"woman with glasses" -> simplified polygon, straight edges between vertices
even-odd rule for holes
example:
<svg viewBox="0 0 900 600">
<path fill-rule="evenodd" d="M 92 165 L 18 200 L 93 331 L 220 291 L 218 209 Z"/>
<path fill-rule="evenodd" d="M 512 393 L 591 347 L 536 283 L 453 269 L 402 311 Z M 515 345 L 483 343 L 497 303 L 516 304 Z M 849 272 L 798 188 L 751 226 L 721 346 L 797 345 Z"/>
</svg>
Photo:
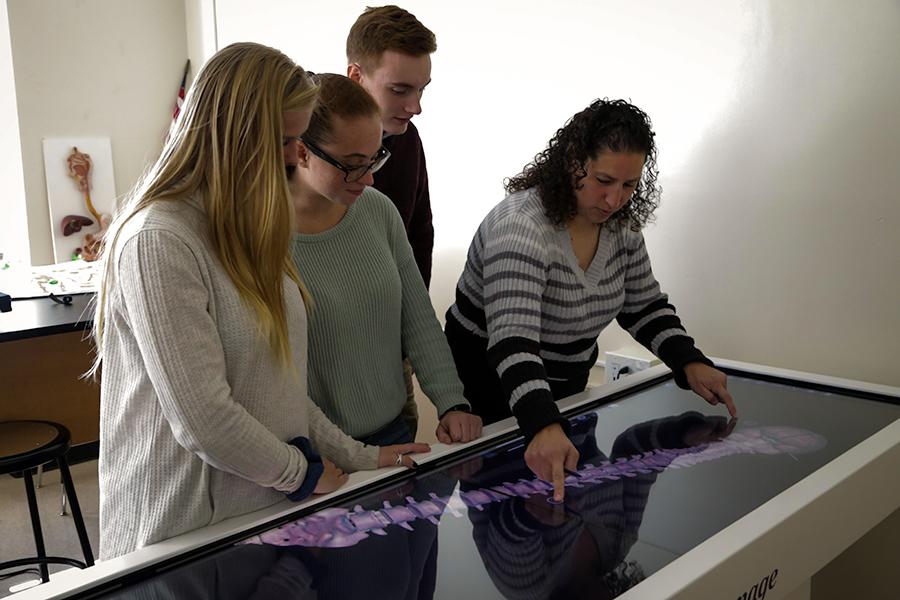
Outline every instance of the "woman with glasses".
<svg viewBox="0 0 900 600">
<path fill-rule="evenodd" d="M 314 304 L 310 316 L 309 393 L 329 418 L 350 435 L 367 444 L 383 445 L 410 442 L 412 436 L 401 414 L 407 397 L 402 364 L 404 354 L 410 358 L 424 390 L 436 407 L 441 420 L 435 434 L 441 442 L 466 442 L 481 436 L 481 419 L 470 414 L 455 367 L 418 269 L 399 214 L 390 199 L 371 187 L 374 174 L 390 156 L 382 145 L 382 129 L 378 104 L 360 85 L 341 75 L 320 74 L 320 96 L 306 132 L 301 137 L 296 157 L 284 157 L 297 165 L 292 184 L 297 232 L 292 243 L 292 256 L 310 291 Z"/>
<path fill-rule="evenodd" d="M 338 489 L 349 471 L 395 465 L 400 454 L 428 450 L 426 445 L 367 447 L 339 430 L 309 399 L 307 387 L 307 315 L 309 295 L 288 253 L 292 207 L 283 161 L 308 125 L 318 88 L 295 63 L 279 51 L 251 42 L 222 48 L 200 71 L 158 160 L 130 193 L 104 239 L 104 267 L 97 299 L 93 333 L 98 350 L 94 373 L 102 367 L 99 475 L 100 499 L 100 555 L 104 560 L 228 518 L 271 506 L 287 497 L 294 500 Z"/>
<path fill-rule="evenodd" d="M 507 196 L 482 222 L 469 248 L 465 269 L 457 284 L 456 301 L 447 313 L 446 332 L 468 400 L 487 424 L 514 415 L 529 442 L 525 461 L 538 476 L 554 483 L 556 500 L 562 500 L 564 469 L 575 469 L 579 454 L 565 434 L 566 423 L 554 401 L 584 390 L 598 353 L 596 338 L 613 319 L 673 370 L 677 384 L 694 391 L 712 405 L 724 403 L 733 417 L 737 414 L 723 374 L 695 347 L 653 275 L 641 231 L 658 205 L 656 148 L 649 118 L 638 108 L 622 100 L 598 100 L 570 119 L 522 173 L 506 181 Z"/>
</svg>

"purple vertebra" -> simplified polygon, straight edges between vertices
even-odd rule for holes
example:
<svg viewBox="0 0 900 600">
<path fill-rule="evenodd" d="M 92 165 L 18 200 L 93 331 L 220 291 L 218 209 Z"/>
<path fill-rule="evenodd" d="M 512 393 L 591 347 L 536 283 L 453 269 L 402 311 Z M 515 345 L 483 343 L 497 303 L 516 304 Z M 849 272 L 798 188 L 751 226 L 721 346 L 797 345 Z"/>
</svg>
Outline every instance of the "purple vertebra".
<svg viewBox="0 0 900 600">
<path fill-rule="evenodd" d="M 410 523 L 422 519 L 435 524 L 445 511 L 459 518 L 467 508 L 484 511 L 485 505 L 508 500 L 512 497 L 526 498 L 535 494 L 549 495 L 553 488 L 548 482 L 536 478 L 529 480 L 522 479 L 441 497 L 432 492 L 429 499 L 420 501 L 408 496 L 404 505 L 392 506 L 387 500 L 381 509 L 365 510 L 357 504 L 352 511 L 342 508 L 329 508 L 248 539 L 241 543 L 334 548 L 353 546 L 372 534 L 387 535 L 386 528 L 393 524 L 412 531 Z M 573 475 L 565 477 L 565 487 L 584 487 L 669 469 L 687 467 L 736 454 L 759 454 L 806 453 L 821 449 L 827 443 L 823 437 L 813 432 L 784 426 L 772 426 L 755 428 L 733 433 L 726 439 L 690 448 L 672 449 L 658 449 L 614 461 L 604 461 L 598 465 L 586 464 Z"/>
</svg>

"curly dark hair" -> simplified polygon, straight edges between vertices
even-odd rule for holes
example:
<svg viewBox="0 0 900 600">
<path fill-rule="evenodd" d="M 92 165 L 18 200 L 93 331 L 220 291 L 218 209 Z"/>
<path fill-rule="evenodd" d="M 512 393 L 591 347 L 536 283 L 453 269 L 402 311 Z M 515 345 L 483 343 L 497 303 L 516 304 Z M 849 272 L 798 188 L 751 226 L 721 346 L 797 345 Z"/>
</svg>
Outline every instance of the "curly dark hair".
<svg viewBox="0 0 900 600">
<path fill-rule="evenodd" d="M 601 151 L 645 153 L 646 159 L 641 178 L 627 204 L 609 219 L 613 224 L 626 225 L 637 231 L 653 220 L 653 213 L 658 206 L 661 190 L 657 183 L 657 151 L 650 119 L 642 110 L 624 100 L 610 100 L 605 98 L 596 100 L 583 110 L 573 116 L 551 139 L 546 150 L 538 154 L 519 174 L 503 181 L 508 193 L 534 188 L 538 189 L 547 217 L 560 226 L 576 215 L 575 190 L 581 188 L 581 180 L 586 177 L 585 164 Z"/>
</svg>

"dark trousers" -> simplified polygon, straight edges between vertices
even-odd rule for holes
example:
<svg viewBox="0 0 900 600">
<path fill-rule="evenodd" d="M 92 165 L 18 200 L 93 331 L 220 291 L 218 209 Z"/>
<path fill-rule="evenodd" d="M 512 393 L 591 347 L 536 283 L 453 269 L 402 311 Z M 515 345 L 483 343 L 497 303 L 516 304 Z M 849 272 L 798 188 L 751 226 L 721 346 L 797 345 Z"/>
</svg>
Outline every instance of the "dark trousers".
<svg viewBox="0 0 900 600">
<path fill-rule="evenodd" d="M 464 396 L 472 406 L 472 412 L 482 418 L 483 424 L 488 425 L 513 415 L 508 402 L 509 394 L 503 388 L 497 372 L 489 363 L 487 356 L 488 340 L 473 334 L 464 328 L 448 311 L 446 319 L 445 334 L 455 362 L 458 374 L 464 386 Z M 587 371 L 581 376 L 562 381 L 548 380 L 554 399 L 557 400 L 585 390 L 589 373 Z"/>
<path fill-rule="evenodd" d="M 413 437 L 406 422 L 404 415 L 402 414 L 380 429 L 357 440 L 363 443 L 375 446 L 384 446 L 414 442 Z"/>
</svg>

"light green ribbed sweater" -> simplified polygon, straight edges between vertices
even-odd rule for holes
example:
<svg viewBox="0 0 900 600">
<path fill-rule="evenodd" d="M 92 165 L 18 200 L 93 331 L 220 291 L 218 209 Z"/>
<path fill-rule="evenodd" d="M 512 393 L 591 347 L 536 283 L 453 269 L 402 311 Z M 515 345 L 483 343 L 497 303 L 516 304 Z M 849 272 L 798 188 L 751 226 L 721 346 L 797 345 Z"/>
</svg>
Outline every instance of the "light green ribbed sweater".
<svg viewBox="0 0 900 600">
<path fill-rule="evenodd" d="M 402 370 L 402 355 L 408 355 L 423 389 L 441 414 L 453 405 L 466 404 L 451 355 L 415 261 L 397 210 L 386 196 L 369 186 L 334 228 L 318 234 L 296 234 L 292 247 L 292 256 L 314 300 L 309 319 L 308 379 L 310 396 L 332 421 L 352 436 L 360 438 L 376 431 L 399 416 L 406 400 L 406 390 Z"/>
</svg>

